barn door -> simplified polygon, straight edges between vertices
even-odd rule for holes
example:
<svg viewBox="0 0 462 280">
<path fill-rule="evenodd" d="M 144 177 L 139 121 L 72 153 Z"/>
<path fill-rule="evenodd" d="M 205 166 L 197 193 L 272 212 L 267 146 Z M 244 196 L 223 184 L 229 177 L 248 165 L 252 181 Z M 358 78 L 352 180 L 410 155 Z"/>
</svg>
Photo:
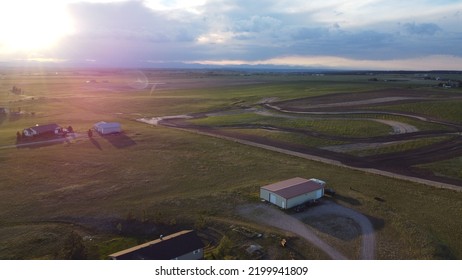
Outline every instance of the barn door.
<svg viewBox="0 0 462 280">
<path fill-rule="evenodd" d="M 316 199 L 318 199 L 322 197 L 323 195 L 323 189 L 320 189 L 316 191 Z"/>
<path fill-rule="evenodd" d="M 269 201 L 274 204 L 276 204 L 276 196 L 274 194 L 270 193 L 269 196 Z"/>
</svg>

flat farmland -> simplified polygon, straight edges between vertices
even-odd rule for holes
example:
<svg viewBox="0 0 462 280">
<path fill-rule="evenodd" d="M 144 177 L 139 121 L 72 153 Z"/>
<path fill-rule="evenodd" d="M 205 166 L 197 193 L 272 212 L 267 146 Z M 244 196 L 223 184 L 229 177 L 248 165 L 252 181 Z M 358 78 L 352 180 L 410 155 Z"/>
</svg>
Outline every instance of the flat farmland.
<svg viewBox="0 0 462 280">
<path fill-rule="evenodd" d="M 207 245 L 207 259 L 252 259 L 257 257 L 246 253 L 246 247 L 255 244 L 262 246 L 263 254 L 258 258 L 275 259 L 328 259 L 323 252 L 293 233 L 253 221 L 240 214 L 239 208 L 260 203 L 259 186 L 297 176 L 324 179 L 339 195 L 324 199 L 355 210 L 368 217 L 376 231 L 376 259 L 462 259 L 462 193 L 308 160 L 197 133 L 198 130 L 224 132 L 291 146 L 304 145 L 326 156 L 334 155 L 324 147 L 397 141 L 417 141 L 416 144 L 361 154 L 335 153 L 367 166 L 387 166 L 400 155 L 408 159 L 400 166 L 415 175 L 445 181 L 461 186 L 457 171 L 445 176 L 437 169 L 444 166 L 457 170 L 460 165 L 458 150 L 448 151 L 461 140 L 456 108 L 446 115 L 403 108 L 387 108 L 391 106 L 414 106 L 415 102 L 442 104 L 446 98 L 458 103 L 462 94 L 459 89 L 442 90 L 433 87 L 435 82 L 412 78 L 399 83 L 371 82 L 366 75 L 337 75 L 315 76 L 308 74 L 266 73 L 246 73 L 236 71 L 94 70 L 78 69 L 28 70 L 8 69 L 2 71 L 0 83 L 0 107 L 9 110 L 0 116 L 0 259 L 106 259 L 108 254 L 183 229 L 196 229 Z M 75 128 L 75 135 L 53 141 L 46 139 L 17 144 L 16 132 L 28 127 L 47 122 Z M 87 137 L 86 133 L 97 121 L 120 121 L 124 132 L 117 135 Z M 360 250 L 358 239 L 343 239 L 330 232 L 318 234 L 328 243 L 345 250 Z M 135 120 L 187 114 L 193 119 L 164 119 L 164 125 L 154 126 Z M 393 126 L 377 120 L 391 120 L 417 127 L 417 132 L 394 133 Z M 253 239 L 241 233 L 243 229 L 264 234 L 262 239 Z M 278 242 L 285 237 L 291 246 L 281 251 Z M 11 92 L 12 86 L 22 88 L 22 95 Z M 397 97 L 414 97 L 404 104 Z M 346 255 L 352 258 L 360 258 L 357 254 Z"/>
</svg>

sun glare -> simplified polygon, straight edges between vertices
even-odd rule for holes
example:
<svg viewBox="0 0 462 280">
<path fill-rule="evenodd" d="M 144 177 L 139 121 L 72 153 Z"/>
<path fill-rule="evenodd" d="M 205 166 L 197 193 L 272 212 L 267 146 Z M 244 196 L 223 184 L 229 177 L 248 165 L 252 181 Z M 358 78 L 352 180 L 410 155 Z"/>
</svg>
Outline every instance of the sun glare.
<svg viewBox="0 0 462 280">
<path fill-rule="evenodd" d="M 65 35 L 72 33 L 72 23 L 64 4 L 60 4 L 59 1 L 37 1 L 13 0 L 11 1 L 4 1 L 0 2 L 0 53 L 29 52 L 34 52 L 49 48 L 58 42 Z"/>
<path fill-rule="evenodd" d="M 167 1 L 149 0 L 145 0 L 144 3 L 147 7 L 157 10 L 165 11 L 179 9 L 185 10 L 196 14 L 200 13 L 198 9 L 197 8 L 205 4 L 207 2 L 204 0 L 177 0 Z"/>
</svg>

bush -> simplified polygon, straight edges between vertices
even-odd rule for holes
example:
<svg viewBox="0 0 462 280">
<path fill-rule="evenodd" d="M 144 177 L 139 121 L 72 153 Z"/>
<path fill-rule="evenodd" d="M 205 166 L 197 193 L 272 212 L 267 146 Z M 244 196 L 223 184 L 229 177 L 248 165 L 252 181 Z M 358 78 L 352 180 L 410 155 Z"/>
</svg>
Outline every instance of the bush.
<svg viewBox="0 0 462 280">
<path fill-rule="evenodd" d="M 66 238 L 64 242 L 63 247 L 59 255 L 59 259 L 76 260 L 80 260 L 87 259 L 87 251 L 85 245 L 84 245 L 82 237 L 74 231 L 72 231 Z"/>
</svg>

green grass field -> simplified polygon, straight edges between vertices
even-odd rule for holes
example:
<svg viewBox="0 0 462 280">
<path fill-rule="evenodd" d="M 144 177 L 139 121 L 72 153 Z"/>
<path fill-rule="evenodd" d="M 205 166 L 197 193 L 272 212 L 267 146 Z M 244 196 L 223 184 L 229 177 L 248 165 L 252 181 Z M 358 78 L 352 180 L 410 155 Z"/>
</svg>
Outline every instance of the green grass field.
<svg viewBox="0 0 462 280">
<path fill-rule="evenodd" d="M 454 178 L 462 178 L 462 168 L 461 170 L 462 162 L 462 157 L 457 157 L 452 159 L 443 161 L 435 162 L 429 164 L 417 165 L 420 167 L 431 170 L 436 173 L 443 176 Z"/>
<path fill-rule="evenodd" d="M 414 103 L 406 104 L 389 106 L 379 107 L 382 109 L 393 110 L 395 111 L 416 113 L 433 117 L 438 119 L 450 121 L 458 124 L 462 123 L 462 101 L 448 100 L 449 101 L 429 102 Z"/>
<path fill-rule="evenodd" d="M 157 116 L 199 112 L 254 103 L 265 97 L 291 98 L 354 90 L 369 90 L 374 86 L 359 77 L 350 82 L 348 77 L 319 77 L 257 77 L 260 84 L 233 86 L 221 86 L 187 89 L 158 89 L 151 97 L 149 90 L 118 92 L 84 89 L 86 80 L 94 79 L 92 75 L 69 75 L 64 77 L 46 76 L 34 77 L 16 74 L 3 80 L 0 86 L 0 107 L 20 108 L 23 113 L 17 118 L 6 117 L 0 120 L 0 259 L 68 259 L 77 258 L 106 259 L 108 254 L 177 230 L 192 228 L 206 232 L 213 231 L 237 244 L 249 241 L 244 236 L 229 232 L 230 226 L 244 226 L 270 237 L 258 241 L 272 252 L 280 237 L 287 237 L 295 245 L 289 250 L 268 256 L 277 259 L 324 259 L 325 255 L 305 242 L 278 230 L 245 220 L 237 214 L 236 208 L 249 203 L 260 203 L 258 192 L 260 186 L 297 176 L 322 178 L 338 192 L 337 202 L 361 212 L 372 219 L 377 235 L 377 259 L 462 259 L 462 193 L 379 176 L 311 161 L 192 133 L 138 123 L 133 120 L 140 116 Z M 15 148 L 16 132 L 26 127 L 53 122 L 64 126 L 72 125 L 79 135 L 72 141 Z M 321 129 L 325 133 L 348 133 L 353 136 L 360 136 L 360 130 L 366 128 L 377 134 L 387 133 L 381 125 L 360 120 L 349 128 L 340 121 L 291 121 L 250 115 L 246 121 L 264 121 L 292 127 Z M 125 133 L 117 136 L 86 138 L 85 131 L 100 120 L 121 122 Z M 218 244 L 212 244 L 209 258 L 248 258 L 240 247 L 232 246 L 229 250 L 215 251 Z M 33 100 L 11 94 L 7 91 L 15 84 L 20 85 Z M 114 81 L 119 77 L 112 73 L 95 79 Z M 164 74 L 173 84 L 176 74 Z M 348 249 L 357 245 L 341 243 Z M 213 84 L 214 78 L 205 76 L 208 82 Z M 332 237 L 331 243 L 340 243 Z M 225 79 L 239 79 L 233 76 Z"/>
<path fill-rule="evenodd" d="M 395 153 L 402 152 L 414 149 L 418 149 L 427 146 L 452 139 L 455 136 L 440 136 L 438 137 L 433 137 L 421 139 L 406 141 L 399 143 L 387 145 L 384 147 L 354 151 L 348 152 L 350 154 L 363 157 L 364 156 L 377 155 L 391 153 Z"/>
<path fill-rule="evenodd" d="M 312 137 L 306 135 L 273 130 L 257 129 L 247 129 L 231 128 L 229 129 L 224 129 L 233 132 L 237 132 L 242 134 L 253 135 L 275 140 L 283 142 L 290 144 L 297 144 L 308 147 L 322 147 L 328 145 L 338 145 L 347 144 L 347 142 L 341 141 L 329 140 Z"/>
<path fill-rule="evenodd" d="M 346 117 L 363 118 L 367 118 L 387 120 L 395 121 L 400 122 L 411 125 L 415 127 L 420 131 L 430 131 L 434 130 L 443 131 L 450 131 L 454 130 L 450 127 L 440 124 L 425 122 L 414 118 L 402 116 L 382 114 L 352 114 L 350 115 L 340 115 L 335 117 Z"/>
<path fill-rule="evenodd" d="M 390 134 L 391 130 L 389 126 L 369 120 L 361 120 L 315 119 L 303 119 L 299 118 L 295 119 L 282 118 L 269 116 L 265 116 L 250 113 L 246 114 L 224 116 L 210 117 L 203 119 L 191 120 L 190 122 L 201 125 L 218 126 L 228 126 L 251 125 L 267 126 L 268 125 L 285 128 L 294 128 L 321 132 L 326 134 L 350 137 L 370 137 Z"/>
</svg>

